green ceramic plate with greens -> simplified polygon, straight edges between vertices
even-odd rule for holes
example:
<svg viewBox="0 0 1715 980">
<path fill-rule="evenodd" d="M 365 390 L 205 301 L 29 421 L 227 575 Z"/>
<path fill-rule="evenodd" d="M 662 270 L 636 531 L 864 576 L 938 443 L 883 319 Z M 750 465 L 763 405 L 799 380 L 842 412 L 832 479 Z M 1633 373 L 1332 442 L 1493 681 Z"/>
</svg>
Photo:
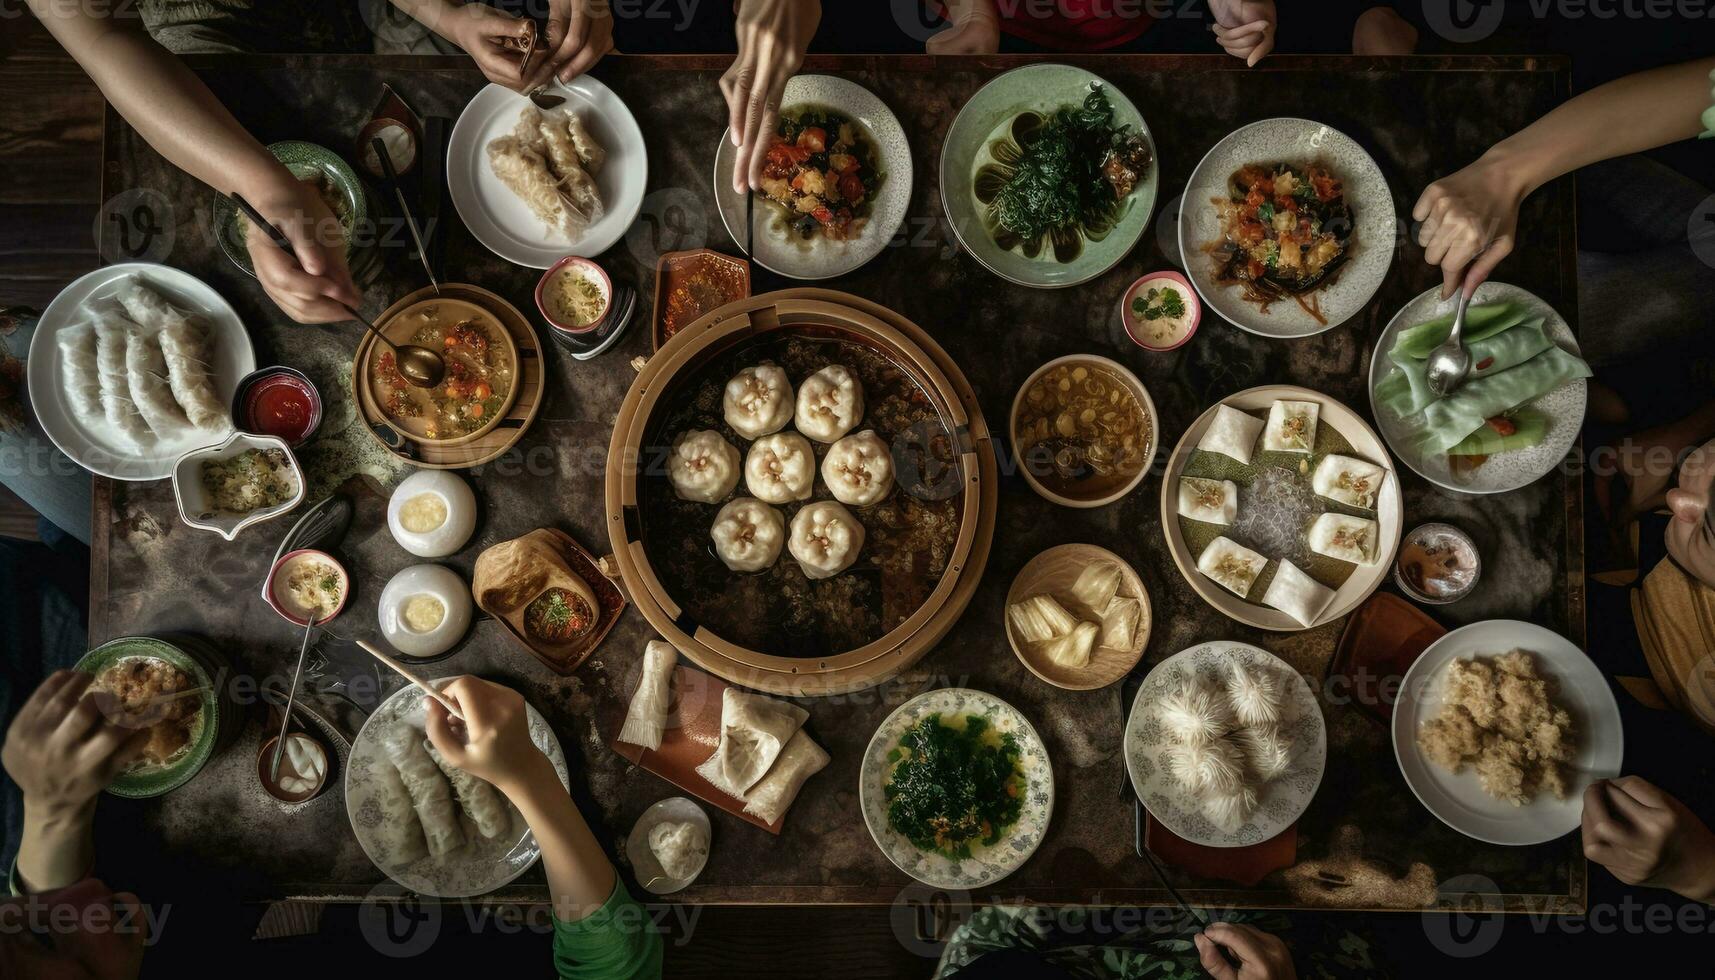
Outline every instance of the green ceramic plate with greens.
<svg viewBox="0 0 1715 980">
<path fill-rule="evenodd" d="M 268 149 L 300 180 L 315 188 L 340 224 L 347 243 L 348 257 L 355 251 L 352 243 L 357 231 L 371 227 L 374 215 L 365 187 L 356 174 L 339 154 L 316 144 L 302 141 L 281 141 L 269 145 Z M 214 199 L 212 224 L 223 252 L 246 273 L 254 275 L 254 268 L 245 242 L 250 222 L 225 195 L 217 194 Z"/>
<path fill-rule="evenodd" d="M 993 78 L 961 108 L 942 145 L 939 188 L 949 223 L 961 245 L 986 268 L 1010 282 L 1038 288 L 1058 288 L 1085 282 L 1111 269 L 1134 247 L 1146 228 L 1157 199 L 1159 166 L 1152 136 L 1138 109 L 1113 85 L 1083 69 L 1056 63 L 1021 67 Z"/>
<path fill-rule="evenodd" d="M 197 701 L 198 709 L 180 722 L 170 722 L 156 714 L 157 724 L 181 724 L 190 731 L 188 741 L 161 764 L 140 760 L 116 778 L 106 789 L 114 795 L 127 798 L 145 798 L 163 795 L 179 787 L 196 775 L 212 756 L 221 726 L 221 705 L 208 672 L 201 662 L 176 646 L 152 637 L 134 636 L 114 639 L 85 654 L 76 665 L 76 669 L 96 676 L 98 685 L 104 682 L 103 674 L 114 668 L 124 669 L 133 661 L 152 661 L 163 662 L 189 678 L 190 690 L 200 689 L 199 693 L 179 696 Z M 158 706 L 171 706 L 177 697 L 156 702 Z"/>
</svg>

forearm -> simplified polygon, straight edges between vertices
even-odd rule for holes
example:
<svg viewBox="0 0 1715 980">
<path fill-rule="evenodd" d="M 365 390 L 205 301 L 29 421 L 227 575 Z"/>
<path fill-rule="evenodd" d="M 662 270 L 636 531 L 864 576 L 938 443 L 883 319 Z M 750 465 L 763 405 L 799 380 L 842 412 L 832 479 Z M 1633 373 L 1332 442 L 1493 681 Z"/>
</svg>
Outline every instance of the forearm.
<svg viewBox="0 0 1715 980">
<path fill-rule="evenodd" d="M 539 846 L 557 917 L 566 922 L 579 921 L 599 909 L 612 894 L 617 874 L 588 825 L 572 801 L 545 755 L 520 778 L 501 788 L 528 822 Z"/>
<path fill-rule="evenodd" d="M 235 191 L 256 197 L 290 173 L 230 115 L 198 77 L 145 33 L 136 19 L 123 22 L 87 13 L 71 13 L 53 0 L 28 0 L 36 14 L 89 75 L 118 112 L 166 159 L 223 194 Z"/>
<path fill-rule="evenodd" d="M 1546 182 L 1595 162 L 1644 151 L 1696 136 L 1702 131 L 1700 115 L 1710 102 L 1709 71 L 1715 67 L 1715 57 L 1634 74 L 1607 83 L 1566 102 L 1521 131 L 1491 148 L 1486 156 L 1506 167 L 1519 181 L 1519 188 L 1525 196 Z"/>
<path fill-rule="evenodd" d="M 92 832 L 94 801 L 73 811 L 57 811 L 34 805 L 26 798 L 22 833 L 16 861 L 19 877 L 25 889 L 32 893 L 42 893 L 66 887 L 87 876 L 93 865 L 94 849 Z"/>
<path fill-rule="evenodd" d="M 463 45 L 452 29 L 454 23 L 453 16 L 459 5 L 451 0 L 390 0 L 393 5 L 444 39 L 453 43 Z"/>
</svg>

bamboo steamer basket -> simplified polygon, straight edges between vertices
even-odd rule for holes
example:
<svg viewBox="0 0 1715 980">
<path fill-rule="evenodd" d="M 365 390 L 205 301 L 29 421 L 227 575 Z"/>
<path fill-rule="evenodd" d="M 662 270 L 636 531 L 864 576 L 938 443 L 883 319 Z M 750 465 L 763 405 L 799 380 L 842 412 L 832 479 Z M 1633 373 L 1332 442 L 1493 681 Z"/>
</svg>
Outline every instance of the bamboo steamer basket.
<svg viewBox="0 0 1715 980">
<path fill-rule="evenodd" d="M 899 314 L 864 299 L 832 290 L 800 288 L 753 296 L 716 309 L 683 329 L 642 365 L 619 411 L 610 448 L 606 484 L 606 518 L 613 554 L 609 566 L 623 582 L 639 611 L 657 632 L 699 666 L 733 683 L 786 696 L 819 696 L 852 692 L 879 684 L 918 662 L 950 631 L 973 597 L 991 551 L 998 496 L 997 464 L 991 437 L 970 385 L 954 361 L 925 331 Z M 928 396 L 947 431 L 957 463 L 953 471 L 962 482 L 957 535 L 943 572 L 919 607 L 879 637 L 856 648 L 812 657 L 788 657 L 750 649 L 726 639 L 696 619 L 671 593 L 647 554 L 640 503 L 646 445 L 654 417 L 667 411 L 679 383 L 725 351 L 778 330 L 833 337 L 874 349 L 915 381 Z"/>
</svg>

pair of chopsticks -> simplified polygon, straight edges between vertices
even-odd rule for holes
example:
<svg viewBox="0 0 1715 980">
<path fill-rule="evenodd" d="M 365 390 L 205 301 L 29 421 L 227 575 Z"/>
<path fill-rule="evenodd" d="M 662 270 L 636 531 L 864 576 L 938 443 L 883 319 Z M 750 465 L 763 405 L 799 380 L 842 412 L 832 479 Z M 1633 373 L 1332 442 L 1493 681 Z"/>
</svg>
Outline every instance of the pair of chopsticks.
<svg viewBox="0 0 1715 980">
<path fill-rule="evenodd" d="M 289 239 L 237 192 L 228 195 L 230 199 L 253 223 L 267 234 L 274 245 L 295 261 L 296 257 L 295 249 Z M 342 301 L 337 304 L 345 309 L 351 318 L 379 335 L 380 331 L 357 311 Z"/>
<path fill-rule="evenodd" d="M 466 720 L 455 704 L 434 687 L 418 676 L 397 660 L 366 641 L 359 639 L 357 645 L 396 672 L 445 708 L 450 716 L 462 723 Z"/>
</svg>

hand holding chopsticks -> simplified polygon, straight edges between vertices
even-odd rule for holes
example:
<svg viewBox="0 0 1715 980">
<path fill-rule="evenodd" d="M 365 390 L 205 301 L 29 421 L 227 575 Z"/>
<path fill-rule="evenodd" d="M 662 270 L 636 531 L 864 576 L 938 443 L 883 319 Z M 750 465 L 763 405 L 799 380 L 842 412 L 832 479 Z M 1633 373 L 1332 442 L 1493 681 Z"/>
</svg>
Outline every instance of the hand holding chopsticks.
<svg viewBox="0 0 1715 980">
<path fill-rule="evenodd" d="M 363 299 L 346 266 L 346 234 L 313 184 L 298 180 L 282 168 L 278 187 L 263 187 L 254 203 L 261 207 L 243 206 L 243 211 L 276 247 L 271 250 L 241 227 L 256 277 L 273 301 L 292 319 L 307 323 L 343 320 L 342 308 L 358 305 Z"/>
<path fill-rule="evenodd" d="M 417 687 L 447 710 L 448 714 L 462 722 L 466 719 L 457 706 L 437 689 L 419 677 L 397 660 L 366 641 L 356 640 L 359 646 Z"/>
</svg>

